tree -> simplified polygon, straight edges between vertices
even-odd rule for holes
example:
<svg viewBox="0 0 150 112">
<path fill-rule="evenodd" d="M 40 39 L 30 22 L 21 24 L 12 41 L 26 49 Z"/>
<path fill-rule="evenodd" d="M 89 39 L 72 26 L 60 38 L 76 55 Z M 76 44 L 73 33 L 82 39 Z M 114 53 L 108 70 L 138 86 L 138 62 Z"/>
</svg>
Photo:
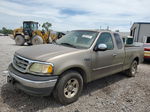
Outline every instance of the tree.
<svg viewBox="0 0 150 112">
<path fill-rule="evenodd" d="M 50 31 L 50 26 L 51 28 L 52 24 L 48 22 L 44 23 L 43 22 L 42 28 L 44 28 L 47 32 Z"/>
<path fill-rule="evenodd" d="M 6 35 L 11 34 L 14 32 L 10 29 L 6 29 L 8 28 L 3 27 L 1 31 L 0 29 L 0 33 L 2 33 Z"/>
<path fill-rule="evenodd" d="M 8 34 L 8 30 L 4 27 L 2 28 L 3 34 Z"/>
</svg>

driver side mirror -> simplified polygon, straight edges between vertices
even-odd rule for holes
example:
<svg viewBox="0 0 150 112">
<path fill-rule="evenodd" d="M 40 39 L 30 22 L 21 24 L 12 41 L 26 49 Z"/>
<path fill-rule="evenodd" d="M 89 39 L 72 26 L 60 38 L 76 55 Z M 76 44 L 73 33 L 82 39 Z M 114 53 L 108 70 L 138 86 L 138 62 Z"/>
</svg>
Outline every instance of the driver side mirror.
<svg viewBox="0 0 150 112">
<path fill-rule="evenodd" d="M 94 49 L 96 51 L 106 51 L 107 49 L 107 45 L 105 44 L 101 44 L 97 45 Z"/>
</svg>

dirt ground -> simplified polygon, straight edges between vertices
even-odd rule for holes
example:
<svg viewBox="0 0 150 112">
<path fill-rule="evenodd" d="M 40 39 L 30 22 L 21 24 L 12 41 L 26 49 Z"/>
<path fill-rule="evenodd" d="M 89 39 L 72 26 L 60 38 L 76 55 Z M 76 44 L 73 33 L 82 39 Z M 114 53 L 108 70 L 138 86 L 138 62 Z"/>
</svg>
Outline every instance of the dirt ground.
<svg viewBox="0 0 150 112">
<path fill-rule="evenodd" d="M 19 49 L 25 47 L 30 47 L 28 46 L 16 46 L 13 40 L 9 37 L 4 37 L 0 36 L 0 91 L 0 112 L 14 112 L 19 111 L 19 112 L 23 111 L 24 112 L 28 111 L 51 112 L 150 112 L 150 62 L 147 62 L 139 65 L 138 73 L 136 77 L 130 78 L 129 78 L 125 76 L 121 73 L 110 76 L 90 83 L 85 86 L 81 96 L 80 97 L 78 101 L 72 104 L 65 106 L 63 106 L 59 104 L 54 100 L 52 96 L 46 97 L 37 97 L 28 95 L 23 92 L 17 91 L 15 91 L 13 87 L 6 82 L 6 77 L 8 73 L 7 68 L 12 59 L 14 52 Z"/>
</svg>

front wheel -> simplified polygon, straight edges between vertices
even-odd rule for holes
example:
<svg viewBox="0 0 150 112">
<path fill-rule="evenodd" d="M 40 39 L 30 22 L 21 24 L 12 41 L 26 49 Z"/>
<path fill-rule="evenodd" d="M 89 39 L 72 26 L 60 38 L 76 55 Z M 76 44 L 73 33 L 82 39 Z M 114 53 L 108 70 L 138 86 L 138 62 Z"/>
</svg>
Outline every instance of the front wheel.
<svg viewBox="0 0 150 112">
<path fill-rule="evenodd" d="M 138 62 L 135 60 L 134 60 L 131 65 L 129 69 L 125 71 L 125 74 L 130 77 L 134 77 L 135 76 L 137 72 Z"/>
<path fill-rule="evenodd" d="M 59 102 L 62 104 L 69 104 L 76 101 L 80 95 L 83 87 L 83 81 L 82 77 L 78 72 L 74 71 L 67 71 L 69 72 L 65 72 L 60 79 L 59 79 L 57 84 L 53 93 L 54 98 Z"/>
<path fill-rule="evenodd" d="M 38 35 L 35 35 L 32 39 L 32 44 L 34 45 L 43 44 L 44 42 L 42 37 Z"/>
</svg>

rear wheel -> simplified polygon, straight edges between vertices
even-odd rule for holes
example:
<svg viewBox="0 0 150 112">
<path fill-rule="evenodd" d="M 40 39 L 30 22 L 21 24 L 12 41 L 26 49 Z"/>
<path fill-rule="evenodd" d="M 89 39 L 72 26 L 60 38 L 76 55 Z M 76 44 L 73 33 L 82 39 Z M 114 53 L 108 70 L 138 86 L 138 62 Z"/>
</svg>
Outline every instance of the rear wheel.
<svg viewBox="0 0 150 112">
<path fill-rule="evenodd" d="M 131 65 L 131 67 L 127 70 L 125 72 L 126 75 L 130 77 L 134 77 L 135 76 L 137 72 L 138 62 L 135 60 L 134 60 Z"/>
<path fill-rule="evenodd" d="M 56 100 L 62 104 L 69 104 L 76 101 L 80 95 L 83 87 L 83 81 L 82 77 L 78 72 L 74 71 L 69 71 L 65 73 L 64 73 L 62 77 L 59 80 L 57 84 L 53 93 L 53 95 Z"/>
<path fill-rule="evenodd" d="M 38 35 L 37 35 L 33 37 L 32 40 L 32 44 L 34 45 L 43 44 L 44 43 L 42 37 Z"/>
<path fill-rule="evenodd" d="M 24 37 L 22 35 L 18 35 L 15 37 L 15 41 L 16 45 L 22 46 L 23 44 L 24 46 L 25 41 Z"/>
</svg>

